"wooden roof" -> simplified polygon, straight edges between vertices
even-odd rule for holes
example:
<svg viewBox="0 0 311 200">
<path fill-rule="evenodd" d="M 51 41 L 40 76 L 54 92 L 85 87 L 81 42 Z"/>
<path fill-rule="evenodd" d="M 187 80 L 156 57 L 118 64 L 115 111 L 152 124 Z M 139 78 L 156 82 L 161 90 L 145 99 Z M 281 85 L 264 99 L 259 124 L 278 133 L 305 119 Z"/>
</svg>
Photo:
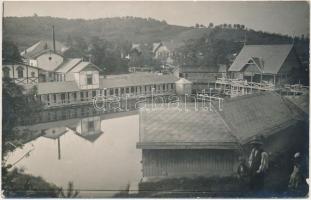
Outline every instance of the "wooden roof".
<svg viewBox="0 0 311 200">
<path fill-rule="evenodd" d="M 213 111 L 200 110 L 196 111 L 194 110 L 194 106 L 187 104 L 187 108 L 192 107 L 189 111 L 180 111 L 175 108 L 167 108 L 151 111 L 144 111 L 140 112 L 140 141 L 137 145 L 138 148 L 149 149 L 183 149 L 187 148 L 194 149 L 234 149 L 238 147 L 236 139 L 230 134 L 230 130 L 217 112 Z"/>
<path fill-rule="evenodd" d="M 262 72 L 264 73 L 271 74 L 277 74 L 281 68 L 284 62 L 290 53 L 293 48 L 293 45 L 289 44 L 282 44 L 278 45 L 245 45 L 234 61 L 230 67 L 228 71 L 234 72 L 238 72 L 242 70 L 247 63 L 248 63 L 250 59 L 253 59 L 257 65 L 262 68 Z M 261 60 L 261 62 L 258 61 Z"/>
<path fill-rule="evenodd" d="M 293 111 L 279 94 L 272 92 L 264 92 L 260 93 L 232 98 L 224 102 L 223 109 L 220 113 L 226 123 L 230 128 L 233 135 L 242 143 L 248 142 L 251 139 L 259 135 L 270 135 L 295 124 L 297 121 Z"/>
</svg>

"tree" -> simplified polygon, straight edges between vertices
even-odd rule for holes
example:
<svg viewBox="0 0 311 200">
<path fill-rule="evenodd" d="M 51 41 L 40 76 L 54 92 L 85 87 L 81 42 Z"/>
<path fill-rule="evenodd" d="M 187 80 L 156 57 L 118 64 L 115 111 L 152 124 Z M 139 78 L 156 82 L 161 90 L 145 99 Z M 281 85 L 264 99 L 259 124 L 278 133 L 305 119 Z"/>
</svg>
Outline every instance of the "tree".
<svg viewBox="0 0 311 200">
<path fill-rule="evenodd" d="M 215 25 L 211 22 L 210 22 L 208 27 L 211 28 Z"/>
<path fill-rule="evenodd" d="M 13 61 L 17 62 L 21 62 L 22 60 L 21 56 L 20 55 L 19 51 L 17 47 L 12 41 L 8 41 L 4 40 L 3 42 L 2 51 L 2 56 L 3 60 L 11 62 Z"/>
<path fill-rule="evenodd" d="M 67 194 L 66 192 L 65 194 L 63 188 L 60 189 L 59 196 L 61 198 L 76 198 L 78 196 L 79 192 L 76 190 L 74 190 L 74 186 L 73 182 L 70 181 L 68 184 Z"/>
</svg>

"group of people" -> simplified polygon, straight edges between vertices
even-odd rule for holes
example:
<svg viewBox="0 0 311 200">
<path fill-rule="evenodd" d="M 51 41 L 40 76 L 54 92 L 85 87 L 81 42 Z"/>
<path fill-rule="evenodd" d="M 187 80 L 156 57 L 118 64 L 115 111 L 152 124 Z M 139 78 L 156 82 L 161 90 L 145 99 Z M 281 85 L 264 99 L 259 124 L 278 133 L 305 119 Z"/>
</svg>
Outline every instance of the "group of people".
<svg viewBox="0 0 311 200">
<path fill-rule="evenodd" d="M 249 185 L 249 189 L 258 191 L 262 189 L 264 185 L 264 178 L 269 166 L 269 158 L 268 154 L 264 151 L 262 147 L 263 143 L 258 139 L 256 139 L 251 142 L 252 148 L 251 152 L 249 156 L 248 162 L 246 162 L 246 159 L 242 157 L 239 158 L 240 162 L 240 164 L 237 171 L 240 180 L 244 185 L 248 184 Z"/>
<path fill-rule="evenodd" d="M 251 143 L 252 148 L 247 162 L 244 157 L 239 157 L 240 163 L 237 170 L 238 177 L 242 185 L 249 188 L 252 191 L 258 192 L 263 190 L 265 177 L 269 168 L 269 157 L 268 153 L 263 150 L 263 144 L 262 140 L 258 139 L 254 139 Z M 303 169 L 304 168 L 302 164 L 302 155 L 298 152 L 294 154 L 293 161 L 293 170 L 289 178 L 288 189 L 291 193 L 296 193 L 306 189 L 305 188 L 307 185 L 305 181 L 305 173 Z"/>
</svg>

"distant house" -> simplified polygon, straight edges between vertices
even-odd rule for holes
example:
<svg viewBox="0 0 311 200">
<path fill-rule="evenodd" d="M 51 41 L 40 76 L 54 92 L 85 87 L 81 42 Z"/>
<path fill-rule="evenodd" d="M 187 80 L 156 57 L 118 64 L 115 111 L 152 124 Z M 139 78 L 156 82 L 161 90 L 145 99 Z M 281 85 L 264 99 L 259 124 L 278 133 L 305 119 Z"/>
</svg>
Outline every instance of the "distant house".
<svg viewBox="0 0 311 200">
<path fill-rule="evenodd" d="M 135 72 L 140 70 L 140 68 L 143 68 L 143 63 L 144 59 L 142 53 L 142 49 L 140 44 L 132 44 L 132 45 L 129 56 L 129 72 Z"/>
<path fill-rule="evenodd" d="M 173 73 L 176 77 L 181 78 L 185 78 L 193 83 L 193 93 L 200 92 L 203 90 L 208 90 L 211 88 L 215 88 L 215 83 L 217 79 L 222 77 L 224 72 L 219 71 L 218 67 L 211 68 L 205 67 L 200 68 L 190 67 L 181 66 L 174 69 Z"/>
<path fill-rule="evenodd" d="M 6 77 L 11 79 L 17 84 L 22 85 L 26 85 L 31 87 L 39 82 L 39 75 L 41 70 L 38 68 L 27 64 L 22 62 L 9 62 L 3 61 L 2 66 L 2 77 Z"/>
<path fill-rule="evenodd" d="M 175 49 L 181 45 L 180 43 L 176 43 L 172 41 L 168 42 L 165 42 L 153 43 L 153 48 L 152 50 L 154 59 L 158 60 L 163 65 L 173 65 L 174 63 L 174 61 Z"/>
<path fill-rule="evenodd" d="M 33 45 L 22 52 L 21 51 L 21 55 L 23 58 L 25 63 L 29 65 L 40 69 L 39 74 L 39 82 L 43 82 L 56 81 L 56 75 L 55 71 L 64 61 L 63 53 L 70 48 L 57 41 L 54 42 L 49 40 L 41 40 Z"/>
<path fill-rule="evenodd" d="M 282 45 L 245 45 L 234 61 L 230 67 L 228 71 L 231 77 L 235 79 L 245 79 L 251 82 L 264 82 L 271 83 L 275 85 L 282 84 L 290 82 L 298 82 L 296 74 L 302 69 L 300 61 L 293 46 L 294 45 L 290 45 L 284 44 Z"/>
</svg>

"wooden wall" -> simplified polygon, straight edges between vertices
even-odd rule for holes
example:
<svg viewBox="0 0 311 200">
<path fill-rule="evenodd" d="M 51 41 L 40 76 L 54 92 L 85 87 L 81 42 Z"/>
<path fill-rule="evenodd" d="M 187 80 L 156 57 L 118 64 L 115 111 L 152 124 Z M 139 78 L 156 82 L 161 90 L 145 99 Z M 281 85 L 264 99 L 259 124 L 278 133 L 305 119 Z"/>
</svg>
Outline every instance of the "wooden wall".
<svg viewBox="0 0 311 200">
<path fill-rule="evenodd" d="M 143 177 L 160 176 L 182 176 L 195 175 L 212 176 L 216 175 L 223 176 L 227 176 L 231 175 L 236 172 L 238 154 L 233 150 L 219 150 L 197 149 L 188 149 L 168 150 L 164 149 L 150 150 L 146 149 L 142 151 Z"/>
</svg>

